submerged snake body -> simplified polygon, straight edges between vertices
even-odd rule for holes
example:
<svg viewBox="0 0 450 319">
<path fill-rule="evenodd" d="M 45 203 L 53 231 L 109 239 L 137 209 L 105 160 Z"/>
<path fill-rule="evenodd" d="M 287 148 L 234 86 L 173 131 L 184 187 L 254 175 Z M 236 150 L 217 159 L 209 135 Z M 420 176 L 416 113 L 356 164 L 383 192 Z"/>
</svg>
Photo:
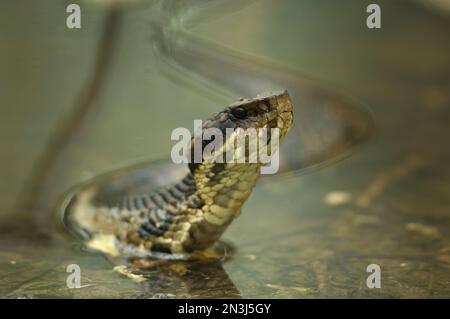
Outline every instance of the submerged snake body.
<svg viewBox="0 0 450 319">
<path fill-rule="evenodd" d="M 242 206 L 247 199 L 260 175 L 261 163 L 249 163 L 248 159 L 252 154 L 246 151 L 242 153 L 246 158 L 246 163 L 218 163 L 205 160 L 197 164 L 189 164 L 189 172 L 179 183 L 147 194 L 122 196 L 122 198 L 103 198 L 98 191 L 78 196 L 69 218 L 78 227 L 88 232 L 92 236 L 98 234 L 111 234 L 115 236 L 117 245 L 137 247 L 143 251 L 160 252 L 176 254 L 187 253 L 207 248 L 216 242 L 235 217 L 239 215 Z M 278 128 L 280 132 L 280 139 L 284 138 L 292 124 L 292 106 L 290 98 L 286 90 L 260 95 L 253 99 L 242 99 L 217 113 L 204 123 L 203 129 L 216 128 L 224 133 L 226 128 L 256 128 Z M 236 138 L 233 134 L 223 144 L 234 143 Z M 268 139 L 266 148 L 273 154 Z M 209 143 L 203 143 L 203 148 Z"/>
</svg>

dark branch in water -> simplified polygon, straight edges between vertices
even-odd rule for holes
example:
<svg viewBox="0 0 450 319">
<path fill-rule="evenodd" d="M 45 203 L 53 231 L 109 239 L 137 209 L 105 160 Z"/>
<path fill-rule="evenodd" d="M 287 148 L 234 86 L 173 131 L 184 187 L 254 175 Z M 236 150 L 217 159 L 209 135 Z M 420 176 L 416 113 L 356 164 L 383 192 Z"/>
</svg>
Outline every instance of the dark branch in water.
<svg viewBox="0 0 450 319">
<path fill-rule="evenodd" d="M 109 9 L 106 16 L 92 76 L 80 93 L 74 103 L 73 107 L 67 116 L 59 121 L 46 144 L 42 153 L 33 166 L 32 171 L 19 196 L 14 210 L 15 216 L 25 218 L 24 222 L 29 222 L 33 219 L 25 219 L 35 209 L 40 197 L 43 184 L 45 183 L 57 161 L 88 115 L 95 107 L 95 100 L 102 88 L 112 61 L 113 52 L 118 39 L 121 23 L 121 14 L 120 9 L 114 7 Z"/>
</svg>

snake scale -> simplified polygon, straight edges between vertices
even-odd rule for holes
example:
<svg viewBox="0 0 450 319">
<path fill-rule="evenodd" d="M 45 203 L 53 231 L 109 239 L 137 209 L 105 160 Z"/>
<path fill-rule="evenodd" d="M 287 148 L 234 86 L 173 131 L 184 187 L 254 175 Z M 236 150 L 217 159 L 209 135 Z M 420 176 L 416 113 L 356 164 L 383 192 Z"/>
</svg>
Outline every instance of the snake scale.
<svg viewBox="0 0 450 319">
<path fill-rule="evenodd" d="M 248 161 L 251 151 L 245 151 L 242 156 L 246 157 L 246 162 L 212 162 L 204 158 L 198 163 L 189 162 L 189 173 L 177 183 L 146 194 L 129 194 L 121 196 L 102 196 L 98 191 L 78 197 L 71 208 L 69 218 L 72 225 L 82 229 L 91 236 L 98 234 L 109 234 L 114 236 L 116 247 L 134 247 L 141 251 L 174 254 L 183 254 L 206 249 L 216 242 L 234 219 L 239 215 L 243 205 L 250 195 L 255 184 L 260 176 L 261 163 Z M 284 138 L 291 127 L 293 120 L 292 101 L 287 91 L 278 91 L 261 94 L 251 99 L 242 99 L 219 112 L 214 114 L 203 124 L 202 129 L 216 128 L 224 133 L 227 128 L 238 129 L 278 128 L 280 141 Z M 223 145 L 235 142 L 236 136 L 232 135 L 223 139 Z M 274 154 L 269 138 L 265 146 L 270 154 Z M 202 142 L 203 150 L 209 143 Z M 194 144 L 191 140 L 191 153 Z"/>
</svg>

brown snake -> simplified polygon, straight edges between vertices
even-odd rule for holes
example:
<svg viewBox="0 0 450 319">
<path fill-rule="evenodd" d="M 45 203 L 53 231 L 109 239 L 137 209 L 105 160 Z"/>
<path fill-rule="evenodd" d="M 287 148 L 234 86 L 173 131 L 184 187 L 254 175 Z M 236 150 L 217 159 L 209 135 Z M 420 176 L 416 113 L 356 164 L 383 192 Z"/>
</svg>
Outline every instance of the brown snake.
<svg viewBox="0 0 450 319">
<path fill-rule="evenodd" d="M 140 251 L 176 254 L 190 253 L 208 248 L 217 241 L 230 224 L 240 213 L 242 206 L 250 195 L 252 190 L 260 175 L 261 163 L 251 163 L 248 159 L 252 154 L 248 151 L 244 151 L 245 163 L 212 162 L 202 158 L 201 163 L 189 163 L 189 172 L 180 182 L 146 194 L 124 195 L 114 198 L 102 196 L 100 192 L 81 194 L 74 202 L 67 217 L 72 225 L 82 229 L 92 236 L 100 234 L 114 235 L 117 248 L 132 247 Z M 226 128 L 245 129 L 278 128 L 280 141 L 285 137 L 293 122 L 292 103 L 287 90 L 262 94 L 250 100 L 242 99 L 210 117 L 203 125 L 202 130 L 215 127 L 224 133 Z M 270 138 L 265 146 L 272 155 L 276 151 L 270 149 Z M 236 142 L 224 139 L 223 144 Z M 203 142 L 202 146 L 203 150 L 209 143 Z M 236 139 L 233 134 L 227 139 Z"/>
</svg>

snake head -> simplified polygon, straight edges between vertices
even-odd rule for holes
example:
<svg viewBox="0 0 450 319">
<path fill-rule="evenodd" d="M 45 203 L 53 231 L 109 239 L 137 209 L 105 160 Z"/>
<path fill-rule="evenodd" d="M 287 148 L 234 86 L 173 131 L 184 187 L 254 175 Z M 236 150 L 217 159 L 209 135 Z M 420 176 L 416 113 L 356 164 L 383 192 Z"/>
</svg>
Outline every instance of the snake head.
<svg viewBox="0 0 450 319">
<path fill-rule="evenodd" d="M 207 121 L 203 123 L 201 134 L 196 134 L 192 140 L 191 145 L 191 161 L 190 168 L 192 172 L 198 163 L 213 162 L 219 163 L 238 162 L 254 163 L 254 159 L 258 157 L 257 155 L 264 151 L 270 154 L 274 151 L 273 140 L 273 129 L 277 129 L 277 137 L 279 142 L 284 138 L 292 125 L 293 121 L 293 110 L 291 98 L 286 90 L 278 91 L 263 93 L 251 99 L 246 99 L 242 98 L 221 111 L 213 114 Z M 195 154 L 194 143 L 201 143 L 202 147 L 197 151 L 201 151 L 200 160 L 195 160 L 192 155 Z M 240 138 L 246 134 L 252 133 L 251 128 L 256 134 L 256 139 L 252 141 L 249 134 L 241 140 Z M 214 150 L 211 156 L 204 156 L 210 149 Z M 258 145 L 256 152 L 251 150 L 251 145 Z M 228 151 L 231 145 L 235 146 L 233 152 Z M 259 139 L 263 134 L 267 135 L 263 139 Z M 194 139 L 201 138 L 201 142 Z"/>
<path fill-rule="evenodd" d="M 291 126 L 293 121 L 292 104 L 291 98 L 286 90 L 283 91 L 267 92 L 257 95 L 254 99 L 243 99 L 229 106 L 228 110 L 232 119 L 236 123 L 238 127 L 245 129 L 250 128 L 278 128 L 280 131 L 280 138 L 284 138 Z"/>
<path fill-rule="evenodd" d="M 220 112 L 214 114 L 203 124 L 203 129 L 212 128 L 219 128 L 224 134 L 226 128 L 240 129 L 259 128 L 276 128 L 280 129 L 280 137 L 283 138 L 287 133 L 292 124 L 293 118 L 293 111 L 291 98 L 286 90 L 262 93 L 251 99 L 246 99 L 242 98 Z"/>
</svg>

